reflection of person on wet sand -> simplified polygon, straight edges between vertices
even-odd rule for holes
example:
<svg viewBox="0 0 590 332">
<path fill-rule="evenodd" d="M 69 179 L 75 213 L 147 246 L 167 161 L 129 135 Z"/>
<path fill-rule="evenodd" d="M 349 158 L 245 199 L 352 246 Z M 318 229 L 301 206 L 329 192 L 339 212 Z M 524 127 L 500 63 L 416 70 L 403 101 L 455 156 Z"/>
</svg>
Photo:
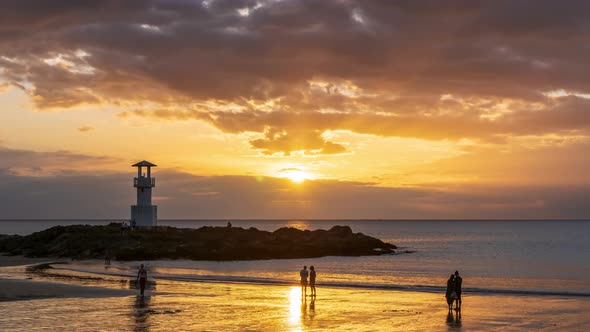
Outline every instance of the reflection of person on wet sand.
<svg viewBox="0 0 590 332">
<path fill-rule="evenodd" d="M 147 279 L 147 272 L 143 264 L 141 264 L 137 277 L 136 282 L 139 281 L 140 289 L 140 293 L 143 297 Z"/>
<path fill-rule="evenodd" d="M 453 312 L 452 310 L 448 312 L 446 320 L 446 324 L 450 327 L 460 327 L 462 326 L 461 319 L 461 312 L 459 311 Z"/>
<path fill-rule="evenodd" d="M 311 296 L 316 296 L 316 290 L 315 286 L 316 278 L 316 272 L 314 266 L 310 266 L 309 278 L 310 284 Z"/>
<path fill-rule="evenodd" d="M 448 325 L 452 325 L 454 321 L 454 319 L 452 311 L 450 310 L 447 315 L 446 322 Z"/>
<path fill-rule="evenodd" d="M 137 296 L 136 301 L 136 305 L 138 309 L 142 309 L 147 307 L 146 297 L 144 296 Z M 147 298 L 149 299 L 149 295 Z"/>
<path fill-rule="evenodd" d="M 134 331 L 141 331 L 143 332 L 148 331 L 149 325 L 149 321 L 148 321 L 150 314 L 150 308 L 149 310 L 150 302 L 150 296 L 146 296 L 137 295 L 135 302 L 134 311 L 135 322 Z"/>
<path fill-rule="evenodd" d="M 302 297 L 301 302 L 301 316 L 305 318 L 307 307 L 307 301 L 306 297 Z"/>
<path fill-rule="evenodd" d="M 307 266 L 304 266 L 302 270 L 300 271 L 300 275 L 301 281 L 300 279 L 302 295 L 305 295 L 306 297 L 307 284 L 307 280 L 309 273 L 307 269 Z"/>
</svg>

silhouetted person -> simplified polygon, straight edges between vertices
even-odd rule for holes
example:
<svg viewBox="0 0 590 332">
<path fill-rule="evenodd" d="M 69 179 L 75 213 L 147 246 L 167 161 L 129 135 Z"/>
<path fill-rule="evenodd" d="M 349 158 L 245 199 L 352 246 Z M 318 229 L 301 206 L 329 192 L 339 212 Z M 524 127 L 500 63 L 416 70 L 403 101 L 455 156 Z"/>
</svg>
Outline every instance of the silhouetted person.
<svg viewBox="0 0 590 332">
<path fill-rule="evenodd" d="M 461 309 L 461 303 L 462 283 L 462 279 L 459 275 L 459 271 L 455 271 L 454 288 L 454 290 L 457 296 L 456 301 L 456 309 L 459 310 Z"/>
<path fill-rule="evenodd" d="M 110 249 L 107 248 L 105 254 L 105 265 L 110 265 L 111 263 L 111 258 Z"/>
<path fill-rule="evenodd" d="M 147 272 L 143 264 L 141 264 L 137 277 L 136 282 L 139 281 L 140 289 L 140 293 L 143 297 L 147 279 Z"/>
<path fill-rule="evenodd" d="M 232 227 L 231 221 L 230 223 L 228 220 L 227 227 L 229 229 L 233 228 Z"/>
<path fill-rule="evenodd" d="M 311 294 L 311 296 L 315 296 L 316 294 L 315 281 L 316 283 L 316 272 L 314 266 L 310 266 L 309 279 Z"/>
<path fill-rule="evenodd" d="M 301 281 L 300 279 L 301 284 L 301 288 L 303 296 L 304 295 L 306 295 L 307 285 L 307 280 L 309 273 L 307 269 L 307 266 L 304 266 L 302 270 L 300 271 L 300 275 Z"/>
<path fill-rule="evenodd" d="M 449 311 L 451 311 L 453 302 L 454 302 L 455 298 L 453 298 L 453 294 L 455 285 L 454 275 L 452 273 L 451 275 L 447 282 L 446 292 L 445 296 L 448 304 Z"/>
</svg>

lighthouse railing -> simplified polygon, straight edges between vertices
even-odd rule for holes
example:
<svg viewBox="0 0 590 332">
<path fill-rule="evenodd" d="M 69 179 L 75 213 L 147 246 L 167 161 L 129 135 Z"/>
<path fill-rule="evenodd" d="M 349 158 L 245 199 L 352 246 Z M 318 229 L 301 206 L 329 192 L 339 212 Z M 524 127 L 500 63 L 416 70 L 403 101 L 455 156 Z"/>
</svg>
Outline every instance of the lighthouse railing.
<svg viewBox="0 0 590 332">
<path fill-rule="evenodd" d="M 137 178 L 136 176 L 133 181 L 133 186 L 136 187 L 155 187 L 155 178 L 141 177 Z"/>
</svg>

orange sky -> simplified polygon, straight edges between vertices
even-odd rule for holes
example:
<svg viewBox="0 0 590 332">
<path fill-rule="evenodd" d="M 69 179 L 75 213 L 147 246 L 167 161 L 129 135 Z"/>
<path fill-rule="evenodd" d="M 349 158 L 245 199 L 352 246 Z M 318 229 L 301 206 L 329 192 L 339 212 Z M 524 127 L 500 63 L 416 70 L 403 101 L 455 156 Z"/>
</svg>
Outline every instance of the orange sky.
<svg viewBox="0 0 590 332">
<path fill-rule="evenodd" d="M 112 182 L 134 173 L 129 164 L 145 158 L 159 165 L 161 182 L 174 186 L 156 190 L 162 217 L 311 218 L 589 218 L 590 209 L 585 202 L 590 190 L 590 68 L 587 64 L 590 51 L 584 44 L 590 31 L 587 2 L 535 1 L 534 9 L 511 2 L 455 2 L 285 1 L 122 2 L 97 2 L 90 7 L 57 0 L 50 5 L 0 4 L 0 152 L 0 177 L 12 185 L 0 190 L 0 197 L 11 197 L 13 203 L 0 218 L 126 216 L 128 200 L 104 209 L 80 207 L 64 213 L 67 189 L 94 181 L 97 174 Z M 22 209 L 26 202 L 43 202 L 41 192 L 52 196 L 55 212 L 49 205 L 32 214 Z M 252 206 L 237 204 L 230 191 L 252 191 Z M 113 183 L 102 192 L 80 198 L 90 206 L 96 195 L 108 197 L 120 184 Z M 353 212 L 337 208 L 354 200 Z M 133 194 L 131 186 L 121 187 L 125 195 Z M 216 206 L 233 206 L 229 211 L 215 210 Z M 249 178 L 263 188 L 248 187 Z"/>
</svg>

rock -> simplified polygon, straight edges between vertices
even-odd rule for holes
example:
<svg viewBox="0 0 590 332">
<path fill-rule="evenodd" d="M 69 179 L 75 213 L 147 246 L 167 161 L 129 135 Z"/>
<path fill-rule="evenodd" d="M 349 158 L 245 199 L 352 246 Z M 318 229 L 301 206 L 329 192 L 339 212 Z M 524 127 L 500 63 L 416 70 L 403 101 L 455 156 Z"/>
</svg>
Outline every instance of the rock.
<svg viewBox="0 0 590 332">
<path fill-rule="evenodd" d="M 0 252 L 31 257 L 69 257 L 73 259 L 103 259 L 108 248 L 112 259 L 120 260 L 190 259 L 195 260 L 248 260 L 294 258 L 307 258 L 327 256 L 353 256 L 391 254 L 397 248 L 393 244 L 385 243 L 378 239 L 359 233 L 353 233 L 349 226 L 335 226 L 328 230 L 303 231 L 295 228 L 281 228 L 272 232 L 262 231 L 252 227 L 248 229 L 204 226 L 198 229 L 185 229 L 163 226 L 152 229 L 127 231 L 122 234 L 117 223 L 106 226 L 90 226 L 86 225 L 58 226 L 26 236 L 10 236 L 0 235 Z"/>
<path fill-rule="evenodd" d="M 330 233 L 335 234 L 341 235 L 345 236 L 352 235 L 352 229 L 348 226 L 341 226 L 335 225 L 337 226 L 333 226 L 329 231 Z"/>
</svg>

